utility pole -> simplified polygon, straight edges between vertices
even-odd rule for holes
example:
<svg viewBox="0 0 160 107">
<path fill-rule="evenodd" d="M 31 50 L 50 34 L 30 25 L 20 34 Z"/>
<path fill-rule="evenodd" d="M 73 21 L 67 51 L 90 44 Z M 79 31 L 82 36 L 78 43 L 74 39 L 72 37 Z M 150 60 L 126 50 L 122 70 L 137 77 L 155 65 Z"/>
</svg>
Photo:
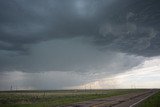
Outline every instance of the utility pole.
<svg viewBox="0 0 160 107">
<path fill-rule="evenodd" d="M 12 86 L 11 84 L 10 91 L 12 91 Z"/>
</svg>

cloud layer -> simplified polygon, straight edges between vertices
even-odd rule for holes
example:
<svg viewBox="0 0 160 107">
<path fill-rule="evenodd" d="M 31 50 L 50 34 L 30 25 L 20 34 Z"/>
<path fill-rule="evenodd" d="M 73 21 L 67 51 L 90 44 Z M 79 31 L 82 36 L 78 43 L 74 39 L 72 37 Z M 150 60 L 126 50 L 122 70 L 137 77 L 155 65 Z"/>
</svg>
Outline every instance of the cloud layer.
<svg viewBox="0 0 160 107">
<path fill-rule="evenodd" d="M 108 66 L 102 67 L 103 64 L 111 65 L 119 58 L 123 63 L 127 60 L 121 60 L 121 54 L 126 53 L 123 55 L 133 55 L 127 63 L 131 62 L 125 67 L 121 65 L 118 61 L 115 67 L 120 71 L 131 68 L 137 65 L 141 62 L 135 56 L 150 57 L 160 55 L 160 53 L 159 18 L 160 20 L 159 9 L 160 2 L 157 0 L 147 0 L 149 1 L 141 0 L 121 0 L 123 1 L 115 0 L 51 0 L 8 0 L 6 1 L 0 1 L 0 71 L 12 71 L 17 70 L 29 72 L 40 71 L 49 71 L 53 70 L 64 71 L 70 71 L 74 70 L 79 71 L 89 71 L 89 68 L 104 68 L 109 72 L 111 68 Z M 131 60 L 134 55 L 137 60 L 131 61 Z"/>
<path fill-rule="evenodd" d="M 0 1 L 1 6 L 0 12 L 1 16 L 0 21 L 0 34 L 1 32 L 0 41 L 0 49 L 2 50 L 23 52 L 27 51 L 31 44 L 39 43 L 39 42 L 57 38 L 68 38 L 80 36 L 91 37 L 96 44 L 111 48 L 116 47 L 114 48 L 118 49 L 123 52 L 134 54 L 138 54 L 144 56 L 150 56 L 159 55 L 158 47 L 159 37 L 159 16 L 158 12 L 159 8 L 159 0 L 153 0 L 146 1 L 138 0 L 134 1 L 128 0 L 119 1 L 117 0 L 80 0 L 70 0 L 66 2 L 65 0 L 55 0 L 51 1 L 49 0 L 45 1 L 41 0 L 36 1 L 26 0 L 19 1 L 17 0 L 9 0 L 7 1 Z"/>
<path fill-rule="evenodd" d="M 154 57 L 159 61 L 159 57 L 155 57 L 160 55 L 160 11 L 160 0 L 33 0 L 0 0 L 0 90 L 10 89 L 9 88 L 11 84 L 14 88 L 25 89 L 55 89 L 70 88 L 76 86 L 83 86 L 85 84 L 98 83 L 99 88 L 104 88 L 108 87 L 113 88 L 130 87 L 128 80 L 133 74 L 133 81 L 135 81 L 141 77 L 140 70 L 144 76 L 154 74 L 155 75 L 140 79 L 141 83 L 139 87 L 143 85 L 147 79 L 152 81 L 159 76 L 157 71 L 159 68 L 153 67 L 149 68 L 148 66 L 141 66 L 141 64 L 149 59 Z M 135 68 L 140 66 L 139 71 Z M 153 66 L 157 66 L 156 65 L 153 60 Z M 123 80 L 124 75 L 128 75 L 125 78 Z M 114 87 L 113 82 L 117 82 Z M 144 87 L 152 87 L 150 86 L 144 85 Z M 156 81 L 160 80 L 158 79 L 154 81 L 158 84 Z M 126 83 L 124 86 L 122 82 Z M 105 85 L 107 87 L 101 87 Z M 152 86 L 155 87 L 154 83 Z"/>
</svg>

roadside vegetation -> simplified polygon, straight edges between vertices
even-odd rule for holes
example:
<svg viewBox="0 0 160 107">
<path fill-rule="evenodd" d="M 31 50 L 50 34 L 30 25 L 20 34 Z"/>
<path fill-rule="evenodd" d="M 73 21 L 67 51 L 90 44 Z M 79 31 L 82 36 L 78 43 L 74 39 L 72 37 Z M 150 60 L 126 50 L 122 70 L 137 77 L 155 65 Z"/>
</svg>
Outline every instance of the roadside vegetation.
<svg viewBox="0 0 160 107">
<path fill-rule="evenodd" d="M 137 107 L 160 107 L 160 91 L 154 95 L 150 97 L 146 100 L 138 105 Z"/>
<path fill-rule="evenodd" d="M 112 96 L 121 95 L 125 94 L 140 91 L 144 91 L 142 90 L 137 90 L 121 89 L 119 90 L 64 90 L 46 91 L 8 91 L 0 92 L 0 107 L 52 107 L 68 105 L 73 103 L 85 101 L 100 98 L 104 98 Z"/>
</svg>

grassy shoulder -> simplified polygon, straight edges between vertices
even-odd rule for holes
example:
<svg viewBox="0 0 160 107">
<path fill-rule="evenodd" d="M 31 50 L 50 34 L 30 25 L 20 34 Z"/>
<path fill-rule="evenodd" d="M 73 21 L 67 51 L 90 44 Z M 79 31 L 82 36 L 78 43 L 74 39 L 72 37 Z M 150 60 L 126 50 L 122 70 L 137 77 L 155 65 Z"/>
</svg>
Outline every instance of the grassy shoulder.
<svg viewBox="0 0 160 107">
<path fill-rule="evenodd" d="M 73 103 L 85 101 L 94 99 L 103 98 L 119 95 L 127 94 L 129 93 L 142 91 L 144 90 L 134 90 L 123 89 L 119 90 L 85 90 L 87 91 L 81 90 L 74 90 L 50 91 L 44 91 L 46 92 L 40 91 L 28 91 L 10 92 L 1 92 L 0 95 L 0 107 L 2 106 L 3 107 L 52 107 L 68 105 Z"/>
<path fill-rule="evenodd" d="M 142 102 L 142 103 L 137 106 L 138 107 L 160 107 L 160 91 L 154 95 L 150 97 L 146 100 Z"/>
</svg>

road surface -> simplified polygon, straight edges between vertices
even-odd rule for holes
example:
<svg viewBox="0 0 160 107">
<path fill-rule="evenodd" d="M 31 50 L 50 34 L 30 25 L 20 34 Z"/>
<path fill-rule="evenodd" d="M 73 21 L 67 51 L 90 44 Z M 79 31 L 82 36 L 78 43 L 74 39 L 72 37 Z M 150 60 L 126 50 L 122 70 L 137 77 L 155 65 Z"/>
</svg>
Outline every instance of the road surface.
<svg viewBox="0 0 160 107">
<path fill-rule="evenodd" d="M 97 99 L 89 101 L 87 101 L 75 104 L 68 106 L 66 107 L 134 107 L 141 102 L 154 94 L 160 90 L 147 90 L 143 92 L 140 92 L 133 93 L 122 95 L 110 97 L 101 99 Z"/>
</svg>

